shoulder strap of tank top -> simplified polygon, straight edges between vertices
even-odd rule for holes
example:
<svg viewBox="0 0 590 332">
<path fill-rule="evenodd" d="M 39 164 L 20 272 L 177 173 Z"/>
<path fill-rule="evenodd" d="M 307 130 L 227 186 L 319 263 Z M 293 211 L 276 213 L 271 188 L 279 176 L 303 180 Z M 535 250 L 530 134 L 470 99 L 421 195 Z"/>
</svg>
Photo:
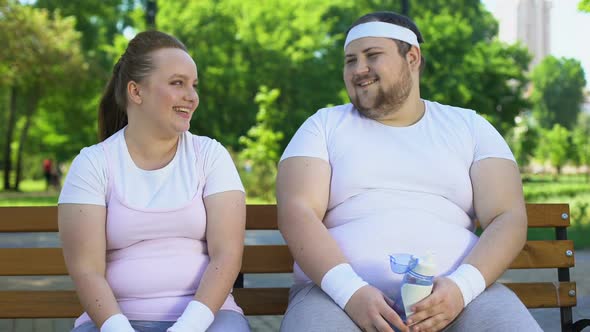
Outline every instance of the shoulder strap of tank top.
<svg viewBox="0 0 590 332">
<path fill-rule="evenodd" d="M 106 162 L 107 166 L 107 184 L 106 197 L 105 196 L 106 203 L 105 201 L 107 208 L 110 201 L 112 191 L 113 177 L 113 168 L 112 161 L 109 155 L 110 150 L 107 144 L 106 145 L 105 141 L 99 143 L 99 144 L 102 148 L 104 152 Z"/>
<path fill-rule="evenodd" d="M 192 141 L 195 153 L 196 163 L 196 168 L 198 172 L 199 173 L 197 178 L 198 180 L 198 187 L 204 187 L 205 181 L 204 157 L 204 156 L 201 152 L 201 147 L 198 136 L 191 133 L 190 132 L 188 136 Z"/>
</svg>

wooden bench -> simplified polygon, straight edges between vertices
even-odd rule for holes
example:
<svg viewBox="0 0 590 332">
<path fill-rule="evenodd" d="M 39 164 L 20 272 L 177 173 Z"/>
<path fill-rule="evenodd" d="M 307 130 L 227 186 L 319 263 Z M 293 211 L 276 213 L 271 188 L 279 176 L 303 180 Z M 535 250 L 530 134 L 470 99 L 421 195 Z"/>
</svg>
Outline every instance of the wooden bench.
<svg viewBox="0 0 590 332">
<path fill-rule="evenodd" d="M 580 331 L 585 327 L 590 325 L 590 320 L 586 319 L 574 323 L 572 317 L 572 309 L 576 304 L 576 283 L 570 279 L 569 269 L 575 265 L 573 241 L 567 239 L 567 228 L 570 224 L 568 204 L 527 204 L 529 227 L 555 228 L 555 238 L 541 241 L 528 241 L 523 250 L 511 265 L 510 269 L 525 269 L 556 268 L 558 272 L 558 280 L 549 282 L 505 283 L 508 287 L 514 290 L 528 308 L 559 308 L 561 313 L 561 325 L 563 331 Z M 258 273 L 291 273 L 293 261 L 286 245 L 247 245 L 245 249 L 241 274 L 236 282 L 235 299 L 248 315 L 282 315 L 287 307 L 288 288 L 243 288 L 243 274 Z M 83 311 L 74 291 L 28 290 L 0 290 L 0 318 L 63 318 L 76 317 Z M 0 248 L 0 276 L 16 276 L 67 275 L 61 248 Z M 2 207 L 0 211 L 0 233 L 15 232 L 57 232 L 57 207 Z M 277 230 L 276 205 L 248 205 L 247 210 L 247 230 Z"/>
</svg>

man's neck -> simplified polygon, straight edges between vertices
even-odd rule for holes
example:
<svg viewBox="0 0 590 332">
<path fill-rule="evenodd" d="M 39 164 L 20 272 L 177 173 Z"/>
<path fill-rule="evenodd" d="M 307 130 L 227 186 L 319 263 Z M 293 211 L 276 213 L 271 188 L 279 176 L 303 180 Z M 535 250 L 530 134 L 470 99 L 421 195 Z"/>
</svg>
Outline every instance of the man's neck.
<svg viewBox="0 0 590 332">
<path fill-rule="evenodd" d="M 418 122 L 423 116 L 425 112 L 425 104 L 423 100 L 419 98 L 414 98 L 413 99 L 411 95 L 402 106 L 390 116 L 386 118 L 377 120 L 381 123 L 388 126 L 397 127 L 405 127 L 410 126 Z"/>
</svg>

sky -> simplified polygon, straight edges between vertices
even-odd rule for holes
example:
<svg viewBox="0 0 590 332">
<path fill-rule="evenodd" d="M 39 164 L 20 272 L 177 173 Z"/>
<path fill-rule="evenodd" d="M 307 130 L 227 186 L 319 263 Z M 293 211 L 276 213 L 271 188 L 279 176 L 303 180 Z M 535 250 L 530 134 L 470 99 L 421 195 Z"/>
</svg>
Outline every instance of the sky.
<svg viewBox="0 0 590 332">
<path fill-rule="evenodd" d="M 587 83 L 586 87 L 590 90 L 590 44 L 588 34 L 590 34 L 590 13 L 578 12 L 577 7 L 579 0 L 553 0 L 551 12 L 550 43 L 551 54 L 557 57 L 575 58 L 581 62 L 584 69 Z M 481 0 L 493 14 L 497 0 Z"/>
</svg>

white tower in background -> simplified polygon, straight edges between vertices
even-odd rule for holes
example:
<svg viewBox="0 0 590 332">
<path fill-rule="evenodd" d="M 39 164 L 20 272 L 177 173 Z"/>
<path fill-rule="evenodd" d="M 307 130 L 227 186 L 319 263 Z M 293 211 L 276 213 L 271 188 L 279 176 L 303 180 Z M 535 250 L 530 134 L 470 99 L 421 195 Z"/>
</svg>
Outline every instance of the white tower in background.
<svg viewBox="0 0 590 332">
<path fill-rule="evenodd" d="M 550 23 L 551 0 L 496 0 L 495 4 L 495 8 L 491 8 L 492 12 L 499 22 L 499 36 L 500 40 L 510 43 L 521 42 L 528 48 L 533 57 L 531 64 L 532 68 L 550 53 Z"/>
</svg>

